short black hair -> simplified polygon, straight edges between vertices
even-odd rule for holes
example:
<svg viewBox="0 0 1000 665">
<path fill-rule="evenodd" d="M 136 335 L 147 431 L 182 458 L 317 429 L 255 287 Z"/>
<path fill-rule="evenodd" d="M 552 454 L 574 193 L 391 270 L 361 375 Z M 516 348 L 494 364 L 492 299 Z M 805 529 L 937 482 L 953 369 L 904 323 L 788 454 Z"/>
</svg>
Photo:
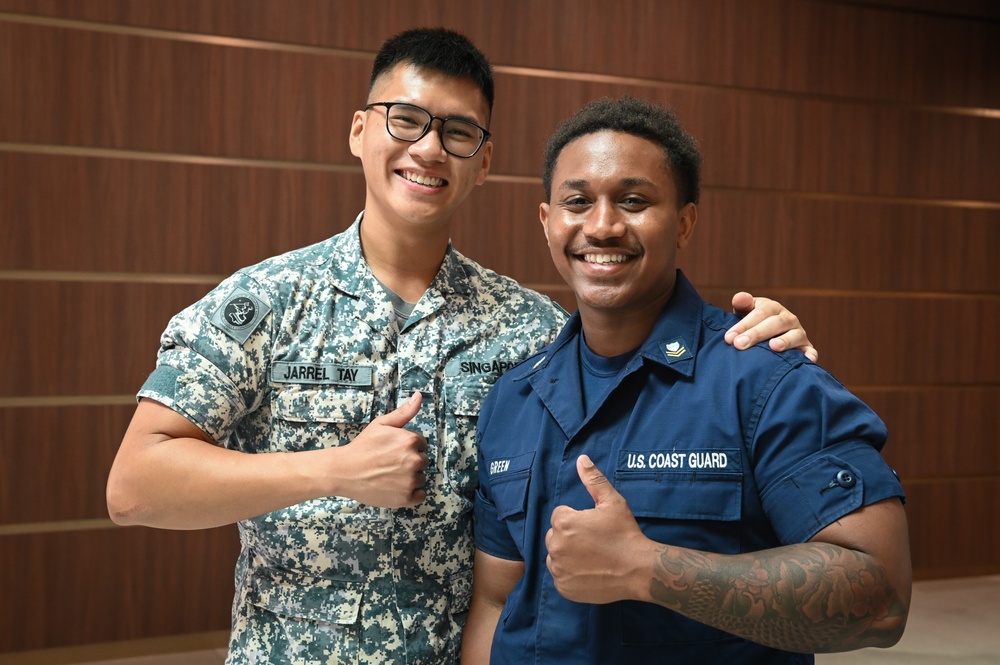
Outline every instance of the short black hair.
<svg viewBox="0 0 1000 665">
<path fill-rule="evenodd" d="M 678 205 L 697 203 L 700 195 L 700 169 L 702 158 L 695 138 L 685 131 L 672 110 L 642 99 L 627 96 L 617 99 L 606 97 L 591 101 L 557 127 L 545 144 L 543 182 L 547 202 L 551 198 L 552 179 L 557 159 L 567 144 L 580 137 L 606 130 L 628 133 L 661 145 L 664 149 L 666 162 L 674 177 L 679 198 Z"/>
<path fill-rule="evenodd" d="M 469 79 L 477 85 L 486 100 L 491 115 L 494 101 L 494 81 L 492 67 L 484 54 L 463 34 L 444 28 L 417 28 L 402 32 L 384 42 L 375 58 L 370 79 L 369 92 L 373 89 L 379 77 L 400 63 L 405 62 L 419 67 L 437 71 L 453 77 Z"/>
</svg>

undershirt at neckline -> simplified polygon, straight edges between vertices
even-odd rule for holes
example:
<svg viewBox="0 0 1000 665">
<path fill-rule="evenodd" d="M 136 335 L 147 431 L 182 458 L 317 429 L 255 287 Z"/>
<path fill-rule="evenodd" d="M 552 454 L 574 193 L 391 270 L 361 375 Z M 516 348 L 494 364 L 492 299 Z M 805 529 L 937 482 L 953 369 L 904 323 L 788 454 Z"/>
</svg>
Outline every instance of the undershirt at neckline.
<svg viewBox="0 0 1000 665">
<path fill-rule="evenodd" d="M 588 414 L 597 406 L 595 402 L 603 396 L 609 384 L 613 382 L 636 354 L 639 349 L 633 349 L 623 354 L 610 357 L 604 357 L 596 354 L 587 347 L 582 331 L 578 339 L 578 349 L 581 366 L 581 389 Z"/>
</svg>

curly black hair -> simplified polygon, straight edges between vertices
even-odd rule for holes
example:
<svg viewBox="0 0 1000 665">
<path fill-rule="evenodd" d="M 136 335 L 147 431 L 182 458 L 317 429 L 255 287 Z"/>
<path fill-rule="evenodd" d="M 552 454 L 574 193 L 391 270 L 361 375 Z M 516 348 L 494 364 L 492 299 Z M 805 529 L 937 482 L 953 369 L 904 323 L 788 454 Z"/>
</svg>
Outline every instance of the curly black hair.
<svg viewBox="0 0 1000 665">
<path fill-rule="evenodd" d="M 557 159 L 567 144 L 583 136 L 606 130 L 622 132 L 644 138 L 661 145 L 664 149 L 666 161 L 674 177 L 679 197 L 678 205 L 697 203 L 700 195 L 700 170 L 702 159 L 696 139 L 684 130 L 673 111 L 643 99 L 626 96 L 618 99 L 606 97 L 591 101 L 557 127 L 545 144 L 543 180 L 546 200 L 550 200 L 553 174 Z"/>
</svg>

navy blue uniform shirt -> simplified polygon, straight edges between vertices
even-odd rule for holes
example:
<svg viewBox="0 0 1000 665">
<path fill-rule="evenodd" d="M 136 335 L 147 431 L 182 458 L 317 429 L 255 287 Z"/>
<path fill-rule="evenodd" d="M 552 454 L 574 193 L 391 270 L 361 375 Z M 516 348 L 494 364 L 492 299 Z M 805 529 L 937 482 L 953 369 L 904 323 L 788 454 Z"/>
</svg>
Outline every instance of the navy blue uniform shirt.
<svg viewBox="0 0 1000 665">
<path fill-rule="evenodd" d="M 718 553 L 733 554 L 804 542 L 837 519 L 865 505 L 904 494 L 900 482 L 879 454 L 888 432 L 876 414 L 825 371 L 796 351 L 773 353 L 765 343 L 741 352 L 726 344 L 724 334 L 737 318 L 704 302 L 679 270 L 676 290 L 647 340 L 587 416 L 580 387 L 579 314 L 573 316 L 552 346 L 505 374 L 491 392 L 480 415 L 478 432 L 480 488 L 476 500 L 475 538 L 478 549 L 500 558 L 525 561 L 527 571 L 508 598 L 494 637 L 491 663 L 696 663 L 700 665 L 743 663 L 813 663 L 812 655 L 785 653 L 755 644 L 650 603 L 628 601 L 597 605 L 575 603 L 560 597 L 547 570 L 544 539 L 554 507 L 593 508 L 593 501 L 576 473 L 576 457 L 586 452 L 627 501 L 644 533 L 654 541 Z"/>
</svg>

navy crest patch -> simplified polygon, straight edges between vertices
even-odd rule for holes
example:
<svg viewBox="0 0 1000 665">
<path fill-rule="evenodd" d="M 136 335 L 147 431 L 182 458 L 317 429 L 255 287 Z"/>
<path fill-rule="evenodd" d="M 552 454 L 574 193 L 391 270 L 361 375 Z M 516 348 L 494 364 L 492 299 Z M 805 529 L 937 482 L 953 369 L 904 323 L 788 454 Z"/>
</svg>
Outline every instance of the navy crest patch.
<svg viewBox="0 0 1000 665">
<path fill-rule="evenodd" d="M 237 288 L 222 304 L 215 312 L 212 317 L 211 322 L 242 345 L 264 318 L 271 310 L 270 306 L 243 289 Z"/>
</svg>

